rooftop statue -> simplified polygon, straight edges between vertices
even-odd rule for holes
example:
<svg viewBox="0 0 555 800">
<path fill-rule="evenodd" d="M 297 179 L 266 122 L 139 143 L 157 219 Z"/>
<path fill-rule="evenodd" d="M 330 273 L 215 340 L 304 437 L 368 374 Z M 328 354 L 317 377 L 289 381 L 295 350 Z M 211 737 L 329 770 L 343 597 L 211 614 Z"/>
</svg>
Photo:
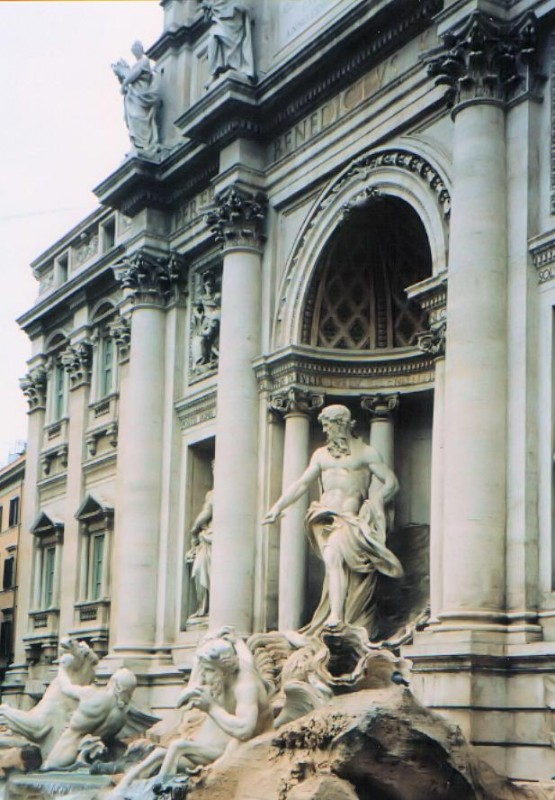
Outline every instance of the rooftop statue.
<svg viewBox="0 0 555 800">
<path fill-rule="evenodd" d="M 240 3 L 233 0 L 207 0 L 203 5 L 206 15 L 211 21 L 208 49 L 209 70 L 213 80 L 226 71 L 233 70 L 243 74 L 254 81 L 255 75 L 251 23 L 249 15 L 245 7 Z"/>
<path fill-rule="evenodd" d="M 318 418 L 327 437 L 327 444 L 314 452 L 308 467 L 298 480 L 288 487 L 264 518 L 266 524 L 275 523 L 284 509 L 306 493 L 315 480 L 321 481 L 322 493 L 320 500 L 310 506 L 306 519 L 309 540 L 325 564 L 325 578 L 320 602 L 305 633 L 314 635 L 324 628 L 346 625 L 370 630 L 375 612 L 374 595 L 378 573 L 393 577 L 402 577 L 403 570 L 399 560 L 386 546 L 385 541 L 391 515 L 390 503 L 398 488 L 398 480 L 376 450 L 353 436 L 350 411 L 343 405 L 332 405 L 325 408 Z M 379 481 L 370 482 L 374 475 Z"/>
<path fill-rule="evenodd" d="M 66 678 L 73 684 L 81 687 L 90 685 L 95 677 L 95 669 L 98 659 L 96 655 L 85 642 L 66 638 L 61 640 L 60 647 L 63 653 L 58 674 L 47 688 L 42 698 L 35 707 L 27 711 L 20 710 L 5 704 L 0 705 L 0 724 L 10 729 L 7 735 L 0 734 L 0 746 L 8 746 L 21 745 L 30 742 L 37 744 L 41 749 L 42 757 L 46 758 L 63 731 L 77 705 L 76 699 L 63 692 L 62 685 Z"/>
<path fill-rule="evenodd" d="M 211 567 L 212 533 L 213 501 L 213 490 L 209 490 L 205 497 L 203 505 L 193 524 L 191 531 L 191 546 L 186 556 L 186 560 L 191 564 L 191 577 L 194 582 L 197 602 L 197 608 L 191 616 L 196 617 L 204 617 L 208 614 L 209 602 Z"/>
<path fill-rule="evenodd" d="M 67 669 L 67 656 L 63 655 L 60 661 L 58 680 L 62 693 L 67 697 L 77 702 L 78 706 L 70 718 L 67 726 L 59 738 L 43 766 L 45 770 L 67 768 L 76 762 L 82 740 L 86 737 L 92 735 L 103 741 L 113 740 L 126 724 L 127 712 L 137 681 L 134 674 L 127 668 L 119 669 L 111 676 L 106 687 L 92 686 L 83 686 L 73 683 L 71 676 Z"/>
<path fill-rule="evenodd" d="M 246 741 L 272 727 L 272 716 L 265 687 L 257 671 L 252 654 L 243 641 L 234 635 L 232 629 L 226 628 L 219 632 L 205 636 L 196 653 L 195 662 L 188 685 L 178 700 L 177 706 L 204 711 L 205 717 L 193 738 L 178 736 L 172 740 L 167 748 L 156 748 L 141 762 L 129 770 L 117 786 L 116 795 L 127 797 L 129 787 L 134 781 L 151 777 L 159 769 L 156 782 L 161 783 L 171 779 L 181 770 L 191 771 L 198 767 L 210 764 L 236 748 L 240 742 Z"/>
<path fill-rule="evenodd" d="M 135 64 L 131 66 L 122 58 L 112 65 L 112 69 L 120 81 L 124 102 L 124 117 L 132 145 L 136 152 L 147 157 L 151 157 L 157 153 L 160 147 L 157 115 L 161 100 L 160 96 L 159 77 L 144 52 L 143 45 L 139 40 L 132 44 L 131 50 L 136 59 Z"/>
</svg>

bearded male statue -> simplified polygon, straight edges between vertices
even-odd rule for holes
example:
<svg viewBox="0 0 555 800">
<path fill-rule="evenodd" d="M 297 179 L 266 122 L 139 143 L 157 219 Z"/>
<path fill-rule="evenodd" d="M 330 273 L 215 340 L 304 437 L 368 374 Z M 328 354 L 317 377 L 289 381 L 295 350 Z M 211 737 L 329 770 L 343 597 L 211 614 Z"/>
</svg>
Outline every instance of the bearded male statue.
<svg viewBox="0 0 555 800">
<path fill-rule="evenodd" d="M 321 599 L 312 620 L 303 632 L 314 635 L 323 628 L 336 627 L 345 624 L 371 631 L 375 610 L 374 596 L 378 573 L 397 578 L 404 574 L 398 559 L 385 545 L 389 514 L 389 505 L 399 487 L 396 477 L 376 450 L 353 436 L 350 410 L 343 405 L 331 405 L 322 410 L 318 418 L 327 437 L 327 444 L 315 451 L 307 468 L 300 478 L 287 488 L 263 520 L 266 525 L 276 522 L 282 511 L 306 493 L 315 479 L 320 481 L 322 492 L 320 500 L 310 506 L 305 521 L 310 542 L 325 564 L 325 576 Z M 372 475 L 379 479 L 372 483 Z"/>
</svg>

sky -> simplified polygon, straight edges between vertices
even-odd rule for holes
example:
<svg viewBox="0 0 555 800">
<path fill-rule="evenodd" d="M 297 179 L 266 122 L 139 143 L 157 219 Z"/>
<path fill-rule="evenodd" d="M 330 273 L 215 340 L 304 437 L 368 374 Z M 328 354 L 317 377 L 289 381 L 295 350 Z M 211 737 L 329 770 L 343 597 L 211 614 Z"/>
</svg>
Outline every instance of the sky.
<svg viewBox="0 0 555 800">
<path fill-rule="evenodd" d="M 0 467 L 7 462 L 9 454 L 27 437 L 27 404 L 18 384 L 25 371 L 30 352 L 29 340 L 14 321 L 37 299 L 38 287 L 28 264 L 98 205 L 91 189 L 119 166 L 129 148 L 119 85 L 109 66 L 121 57 L 132 60 L 129 50 L 134 40 L 141 39 L 147 48 L 162 32 L 163 12 L 157 0 L 0 0 L 0 64 L 2 68 L 2 123 L 0 127 L 0 267 L 2 280 L 0 291 Z"/>
</svg>

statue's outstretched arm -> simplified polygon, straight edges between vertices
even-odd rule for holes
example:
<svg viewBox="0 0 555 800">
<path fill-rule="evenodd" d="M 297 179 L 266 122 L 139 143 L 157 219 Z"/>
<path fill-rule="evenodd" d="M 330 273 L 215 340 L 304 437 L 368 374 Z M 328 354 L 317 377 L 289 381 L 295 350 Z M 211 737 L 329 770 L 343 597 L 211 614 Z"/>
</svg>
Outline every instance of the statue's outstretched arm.
<svg viewBox="0 0 555 800">
<path fill-rule="evenodd" d="M 321 467 L 316 454 L 314 454 L 308 467 L 298 480 L 294 482 L 288 487 L 266 515 L 263 520 L 263 524 L 270 524 L 276 521 L 283 510 L 307 493 L 313 481 L 317 479 L 321 473 Z"/>
</svg>

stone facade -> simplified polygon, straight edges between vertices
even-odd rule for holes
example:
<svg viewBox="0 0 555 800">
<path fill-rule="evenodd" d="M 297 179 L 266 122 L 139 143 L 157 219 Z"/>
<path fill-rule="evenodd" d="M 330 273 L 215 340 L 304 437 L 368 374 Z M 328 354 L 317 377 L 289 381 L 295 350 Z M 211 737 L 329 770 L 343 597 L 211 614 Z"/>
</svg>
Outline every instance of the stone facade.
<svg viewBox="0 0 555 800">
<path fill-rule="evenodd" d="M 13 661 L 14 645 L 14 630 L 17 601 L 17 581 L 18 547 L 21 529 L 21 515 L 24 498 L 25 464 L 25 455 L 20 455 L 0 470 L 0 571 L 2 583 L 0 589 L 0 667 L 4 670 Z"/>
<path fill-rule="evenodd" d="M 555 28 L 546 2 L 407 0 L 258 0 L 244 3 L 241 58 L 234 59 L 214 37 L 225 22 L 205 15 L 198 0 L 163 0 L 164 31 L 146 54 L 158 77 L 160 145 L 152 152 L 135 150 L 95 191 L 102 206 L 32 264 L 41 294 L 20 322 L 34 344 L 23 387 L 29 401 L 29 428 L 15 661 L 2 690 L 18 703 L 48 672 L 63 633 L 85 639 L 100 656 L 104 676 L 125 665 L 139 676 L 138 703 L 162 714 L 171 708 L 207 620 L 190 617 L 198 605 L 188 557 L 194 520 L 214 480 L 209 625 L 234 625 L 239 633 L 300 627 L 310 619 L 320 595 L 323 568 L 306 545 L 302 528 L 308 497 L 291 507 L 278 524 L 262 526 L 263 515 L 323 442 L 315 419 L 323 403 L 348 406 L 361 439 L 374 445 L 400 480 L 395 512 L 396 549 L 409 577 L 400 599 L 383 589 L 385 621 L 404 602 L 420 613 L 398 642 L 413 664 L 412 687 L 421 701 L 458 723 L 482 756 L 514 778 L 547 778 L 554 773 L 549 675 L 555 671 L 555 614 L 553 441 L 555 264 L 553 106 Z"/>
</svg>

